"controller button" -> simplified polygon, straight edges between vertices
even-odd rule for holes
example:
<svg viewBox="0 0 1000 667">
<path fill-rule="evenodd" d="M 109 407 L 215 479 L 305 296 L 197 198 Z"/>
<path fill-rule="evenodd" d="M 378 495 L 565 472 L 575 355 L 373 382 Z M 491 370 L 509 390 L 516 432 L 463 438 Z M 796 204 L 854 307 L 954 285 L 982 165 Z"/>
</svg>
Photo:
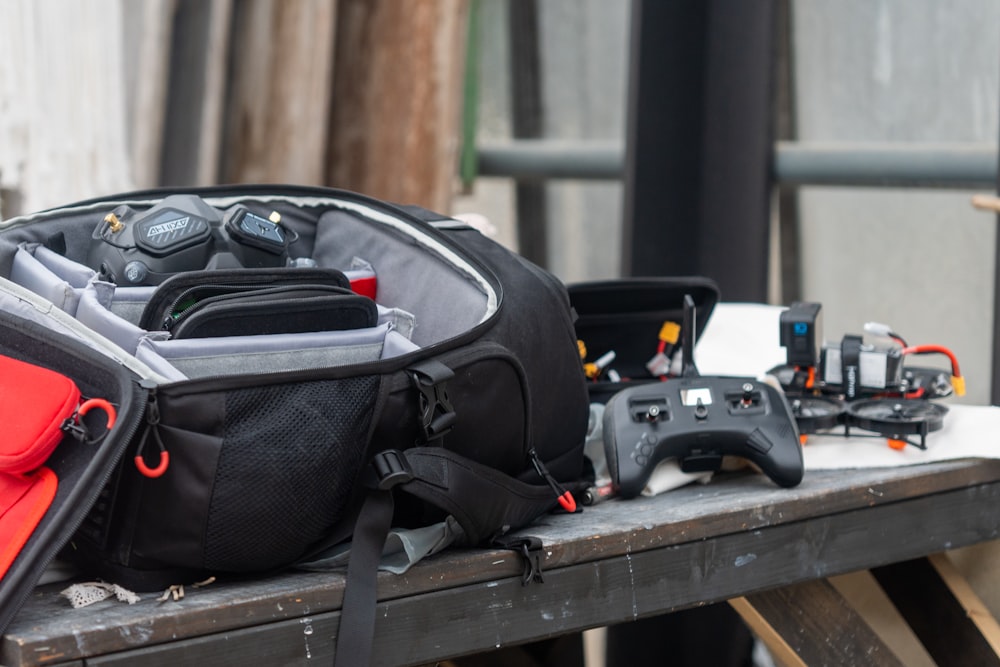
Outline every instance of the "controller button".
<svg viewBox="0 0 1000 667">
<path fill-rule="evenodd" d="M 124 277 L 127 282 L 134 284 L 142 283 L 146 278 L 148 274 L 148 268 L 144 263 L 137 260 L 134 260 L 127 263 L 124 268 Z"/>
<path fill-rule="evenodd" d="M 651 455 L 653 451 L 653 446 L 649 444 L 642 444 L 639 450 L 641 455 L 647 457 Z"/>
<path fill-rule="evenodd" d="M 696 419 L 703 420 L 707 418 L 708 414 L 708 408 L 699 400 L 694 412 Z"/>
<path fill-rule="evenodd" d="M 640 454 L 634 458 L 636 462 L 639 466 L 644 467 L 648 464 L 648 457 Z"/>
<path fill-rule="evenodd" d="M 766 454 L 770 450 L 773 445 L 770 439 L 762 433 L 759 429 L 755 429 L 748 438 L 747 443 L 750 447 L 762 454 Z"/>
</svg>

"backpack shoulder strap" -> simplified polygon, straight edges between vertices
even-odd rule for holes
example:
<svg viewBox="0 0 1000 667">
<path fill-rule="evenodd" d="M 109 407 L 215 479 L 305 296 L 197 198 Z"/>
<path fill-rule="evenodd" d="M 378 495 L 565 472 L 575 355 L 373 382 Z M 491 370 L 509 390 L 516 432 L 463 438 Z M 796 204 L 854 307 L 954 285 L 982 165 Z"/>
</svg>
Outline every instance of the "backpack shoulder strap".
<svg viewBox="0 0 1000 667">
<path fill-rule="evenodd" d="M 455 517 L 465 534 L 460 543 L 470 546 L 481 544 L 528 523 L 572 497 L 558 486 L 532 453 L 533 462 L 544 483 L 535 485 L 514 478 L 500 471 L 439 447 L 418 447 L 406 451 L 386 450 L 376 455 L 372 462 L 368 495 L 358 516 L 353 535 L 334 663 L 335 667 L 369 664 L 373 645 L 377 598 L 377 569 L 384 543 L 390 529 L 393 512 L 393 490 L 398 489 L 439 507 Z"/>
</svg>

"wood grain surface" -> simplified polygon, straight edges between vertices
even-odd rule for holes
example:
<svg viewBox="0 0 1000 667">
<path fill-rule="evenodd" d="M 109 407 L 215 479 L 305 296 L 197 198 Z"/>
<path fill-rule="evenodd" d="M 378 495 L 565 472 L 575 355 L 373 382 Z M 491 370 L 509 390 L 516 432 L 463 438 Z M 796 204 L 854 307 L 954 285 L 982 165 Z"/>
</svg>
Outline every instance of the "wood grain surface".
<svg viewBox="0 0 1000 667">
<path fill-rule="evenodd" d="M 1000 525 L 994 509 L 1000 501 L 1000 462 L 958 461 L 910 468 L 812 473 L 795 489 L 779 489 L 763 476 L 750 474 L 721 475 L 707 485 L 693 485 L 652 498 L 607 501 L 575 515 L 548 515 L 524 532 L 541 537 L 545 546 L 544 583 L 521 586 L 521 565 L 513 552 L 493 550 L 449 550 L 419 564 L 403 575 L 380 574 L 376 664 L 419 664 L 727 599 L 917 557 L 997 538 Z M 326 573 L 291 573 L 244 581 L 221 580 L 176 602 L 157 602 L 151 594 L 134 606 L 107 601 L 76 612 L 57 594 L 62 584 L 40 587 L 15 620 L 0 645 L 0 664 L 12 666 L 86 659 L 88 665 L 141 659 L 146 666 L 199 658 L 221 665 L 240 665 L 262 656 L 287 664 L 303 663 L 332 653 L 344 583 L 342 571 Z"/>
</svg>

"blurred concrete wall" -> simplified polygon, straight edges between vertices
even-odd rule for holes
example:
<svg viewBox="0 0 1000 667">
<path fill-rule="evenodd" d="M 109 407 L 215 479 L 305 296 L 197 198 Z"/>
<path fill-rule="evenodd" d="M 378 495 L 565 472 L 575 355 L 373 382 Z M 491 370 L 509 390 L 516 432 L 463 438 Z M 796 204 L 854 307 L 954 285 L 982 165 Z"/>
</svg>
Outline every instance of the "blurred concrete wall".
<svg viewBox="0 0 1000 667">
<path fill-rule="evenodd" d="M 565 140 L 624 140 L 626 113 L 630 3 L 599 0 L 544 0 L 539 3 L 541 15 L 544 100 L 546 107 L 546 137 Z M 622 198 L 623 189 L 620 183 L 593 181 L 563 181 L 549 186 L 548 199 L 551 266 L 568 280 L 618 277 L 620 271 Z"/>
<path fill-rule="evenodd" d="M 545 137 L 550 139 L 624 142 L 628 60 L 627 55 L 630 3 L 599 0 L 543 0 L 539 2 L 540 55 Z M 547 188 L 547 209 L 550 252 L 548 268 L 567 281 L 618 276 L 620 263 L 621 203 L 622 185 L 612 181 L 552 181 Z M 482 141 L 495 143 L 511 139 L 507 2 L 483 0 L 481 4 L 480 44 L 483 56 L 480 63 L 479 136 Z M 498 239 L 516 249 L 516 229 L 511 181 L 500 178 L 479 178 L 473 193 L 457 198 L 453 211 L 483 213 L 495 224 Z"/>
<path fill-rule="evenodd" d="M 1000 3 L 995 0 L 840 0 L 792 0 L 794 91 L 798 137 L 802 141 L 953 142 L 997 141 L 1000 128 Z M 964 403 L 989 403 L 996 217 L 972 210 L 969 202 L 971 193 L 941 190 L 815 187 L 801 192 L 802 298 L 823 303 L 825 333 L 834 340 L 846 333 L 860 333 L 864 322 L 874 320 L 889 324 L 912 344 L 943 344 L 958 354 L 969 387 Z"/>
<path fill-rule="evenodd" d="M 1000 122 L 1000 3 L 996 0 L 791 0 L 792 92 L 798 138 L 803 141 L 856 142 L 997 142 Z M 959 356 L 969 386 L 964 402 L 985 403 L 989 400 L 996 224 L 993 216 L 972 210 L 969 193 L 946 190 L 804 187 L 800 197 L 801 298 L 823 302 L 825 331 L 830 339 L 861 332 L 865 321 L 888 323 L 911 342 L 947 345 Z M 595 0 L 546 0 L 539 2 L 545 130 L 547 138 L 574 140 L 624 140 L 630 3 Z M 550 243 L 549 268 L 566 281 L 618 276 L 623 189 L 618 182 L 554 181 L 547 188 Z M 480 135 L 486 142 L 510 139 L 506 2 L 482 1 Z M 460 198 L 455 209 L 483 212 L 498 226 L 500 240 L 516 248 L 511 185 L 506 179 L 484 178 L 477 181 L 473 196 Z"/>
</svg>

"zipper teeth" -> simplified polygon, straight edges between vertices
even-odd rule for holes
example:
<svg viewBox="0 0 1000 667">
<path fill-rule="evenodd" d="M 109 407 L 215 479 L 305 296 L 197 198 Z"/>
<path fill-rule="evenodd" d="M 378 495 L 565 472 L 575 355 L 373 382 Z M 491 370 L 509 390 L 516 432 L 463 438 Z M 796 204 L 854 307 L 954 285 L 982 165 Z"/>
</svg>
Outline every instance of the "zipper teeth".
<svg viewBox="0 0 1000 667">
<path fill-rule="evenodd" d="M 169 192 L 149 191 L 137 192 L 106 200 L 91 200 L 68 206 L 10 219 L 0 223 L 0 229 L 18 227 L 35 221 L 97 210 L 110 206 L 136 204 L 154 204 L 169 194 L 192 194 L 202 197 L 208 204 L 223 207 L 249 201 L 271 202 L 277 201 L 311 207 L 331 207 L 358 213 L 371 221 L 387 226 L 415 239 L 421 239 L 424 246 L 446 260 L 477 282 L 487 297 L 487 309 L 482 321 L 487 321 L 492 313 L 499 307 L 500 295 L 469 255 L 431 225 L 424 223 L 426 229 L 418 226 L 414 217 L 405 211 L 370 198 L 347 192 L 304 187 L 299 188 L 284 188 L 285 192 L 244 190 L 237 188 L 179 188 Z"/>
<path fill-rule="evenodd" d="M 475 257 L 430 224 L 423 223 L 405 211 L 370 198 L 348 192 L 300 186 L 271 191 L 258 188 L 220 187 L 141 191 L 114 198 L 87 201 L 0 222 L 0 229 L 20 227 L 34 222 L 76 213 L 88 212 L 124 204 L 154 204 L 169 194 L 188 193 L 200 196 L 211 204 L 226 206 L 251 200 L 265 202 L 278 201 L 310 207 L 331 207 L 355 212 L 376 223 L 386 225 L 422 242 L 424 248 L 446 259 L 455 269 L 475 278 L 487 297 L 487 308 L 480 322 L 461 334 L 398 357 L 336 368 L 348 369 L 352 372 L 380 372 L 452 349 L 479 337 L 497 317 L 503 301 L 503 293 L 491 270 Z M 159 385 L 198 383 L 237 378 L 244 376 L 216 376 L 191 380 L 170 381 L 115 344 L 84 326 L 46 300 L 0 276 L 0 290 L 6 290 L 40 310 L 54 316 L 61 324 L 136 374 Z M 255 375 L 259 377 L 283 376 L 289 379 L 320 377 L 334 369 L 317 369 L 306 371 L 281 371 Z"/>
<path fill-rule="evenodd" d="M 355 294 L 350 290 L 336 286 L 313 283 L 292 283 L 271 285 L 265 280 L 255 282 L 235 283 L 213 283 L 210 287 L 225 288 L 227 291 L 207 297 L 193 304 L 188 308 L 172 317 L 177 308 L 197 287 L 189 288 L 172 300 L 167 313 L 167 318 L 163 324 L 170 324 L 164 328 L 170 328 L 185 318 L 186 314 L 195 306 L 224 297 L 230 297 L 234 295 L 245 295 L 249 297 L 256 293 L 267 291 L 272 294 L 277 294 L 294 290 L 312 290 L 329 294 Z M 263 285 L 268 285 L 261 290 L 253 291 Z"/>
<path fill-rule="evenodd" d="M 193 304 L 188 308 L 174 316 L 174 314 L 181 303 L 188 298 L 192 291 L 200 289 L 197 285 L 186 289 L 170 302 L 164 321 L 160 323 L 162 328 L 168 330 L 179 321 L 184 318 L 186 312 L 199 303 L 203 303 L 209 299 L 220 296 L 226 296 L 239 293 L 244 290 L 250 290 L 268 282 L 264 280 L 259 281 L 247 281 L 240 283 L 213 283 L 210 287 L 217 288 L 222 288 L 228 291 L 213 295 Z"/>
</svg>

